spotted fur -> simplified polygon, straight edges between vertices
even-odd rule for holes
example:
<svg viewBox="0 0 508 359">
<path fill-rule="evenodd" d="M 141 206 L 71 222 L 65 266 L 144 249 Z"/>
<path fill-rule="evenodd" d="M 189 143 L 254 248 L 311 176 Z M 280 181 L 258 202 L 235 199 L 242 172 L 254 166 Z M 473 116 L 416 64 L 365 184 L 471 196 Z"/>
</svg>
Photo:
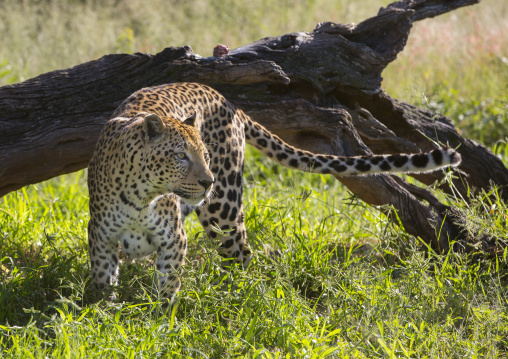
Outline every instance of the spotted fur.
<svg viewBox="0 0 508 359">
<path fill-rule="evenodd" d="M 459 153 L 447 148 L 438 148 L 428 153 L 344 157 L 316 154 L 296 148 L 288 144 L 236 108 L 215 90 L 203 85 L 191 83 L 178 83 L 143 89 L 133 94 L 121 104 L 103 130 L 89 168 L 90 215 L 89 238 L 92 273 L 95 282 L 101 287 L 115 284 L 118 273 L 118 241 L 127 255 L 141 257 L 157 251 L 157 269 L 162 273 L 161 284 L 168 296 L 179 290 L 178 270 L 181 266 L 186 252 L 186 238 L 182 223 L 186 215 L 194 208 L 208 236 L 220 241 L 219 251 L 223 255 L 247 266 L 252 256 L 245 229 L 242 199 L 243 162 L 246 142 L 284 166 L 302 171 L 343 176 L 392 172 L 423 172 L 460 164 Z M 175 159 L 183 153 L 188 160 L 185 165 Z M 213 181 L 215 195 L 208 198 Z M 216 228 L 220 228 L 224 234 L 218 235 Z M 200 207 L 195 205 L 206 198 Z"/>
<path fill-rule="evenodd" d="M 160 279 L 161 288 L 170 293 L 177 291 L 181 283 L 174 273 L 182 265 L 186 251 L 186 236 L 183 229 L 180 198 L 190 205 L 197 205 L 209 195 L 215 178 L 209 169 L 209 155 L 195 126 L 195 115 L 182 122 L 169 117 L 140 112 L 130 118 L 118 117 L 112 119 L 104 127 L 95 152 L 89 165 L 88 180 L 90 200 L 90 219 L 88 228 L 92 275 L 99 288 L 104 288 L 116 283 L 118 274 L 118 241 L 126 254 L 136 259 L 157 252 L 157 269 L 163 274 Z"/>
</svg>

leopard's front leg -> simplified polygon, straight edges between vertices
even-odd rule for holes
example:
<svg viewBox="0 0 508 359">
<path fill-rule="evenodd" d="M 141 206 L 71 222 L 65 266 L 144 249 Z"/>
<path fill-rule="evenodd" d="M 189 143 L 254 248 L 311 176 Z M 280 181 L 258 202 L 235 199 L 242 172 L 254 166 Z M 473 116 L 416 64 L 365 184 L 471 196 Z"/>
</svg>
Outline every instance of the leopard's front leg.
<svg viewBox="0 0 508 359">
<path fill-rule="evenodd" d="M 98 222 L 95 218 L 91 218 L 88 227 L 88 234 L 90 258 L 92 281 L 97 289 L 108 294 L 111 300 L 116 297 L 112 287 L 117 284 L 118 274 L 118 257 L 119 253 L 118 242 L 117 238 L 112 238 L 113 233 L 109 233 L 109 228 L 106 224 Z"/>
<path fill-rule="evenodd" d="M 247 239 L 247 234 L 244 221 L 243 202 L 243 180 L 245 145 L 245 140 L 242 121 L 234 115 L 227 118 L 230 122 L 226 127 L 215 130 L 205 131 L 202 138 L 209 139 L 209 151 L 212 155 L 210 169 L 215 179 L 213 194 L 210 198 L 206 199 L 204 205 L 195 209 L 199 219 L 208 235 L 212 239 L 219 240 L 221 244 L 218 248 L 219 254 L 226 258 L 232 259 L 236 263 L 240 263 L 245 269 L 249 264 L 252 258 L 252 252 Z M 227 133 L 230 137 L 225 141 L 220 141 Z M 209 125 L 209 129 L 214 126 Z"/>
<path fill-rule="evenodd" d="M 201 207 L 196 208 L 196 212 L 198 217 L 209 237 L 212 239 L 221 241 L 218 251 L 221 256 L 231 259 L 236 263 L 240 263 L 245 268 L 248 266 L 252 258 L 252 251 L 247 239 L 247 234 L 244 221 L 244 216 L 242 200 L 243 190 L 242 186 L 243 174 L 243 158 L 241 158 L 237 169 L 226 174 L 223 169 L 219 170 L 216 176 L 217 180 L 214 188 L 215 196 L 206 200 L 206 203 Z"/>
<path fill-rule="evenodd" d="M 183 218 L 180 212 L 180 201 L 175 195 L 163 195 L 152 208 L 152 217 L 151 219 L 152 227 L 150 228 L 156 248 L 157 255 L 156 268 L 159 273 L 158 281 L 159 289 L 165 298 L 169 298 L 179 291 L 181 284 L 179 273 L 184 262 L 187 249 L 187 239 L 182 220 Z"/>
<path fill-rule="evenodd" d="M 199 218 L 206 232 L 211 239 L 219 240 L 220 244 L 218 248 L 218 252 L 222 257 L 230 259 L 235 263 L 241 264 L 243 268 L 247 268 L 252 258 L 251 248 L 247 239 L 247 233 L 245 227 L 243 209 L 241 206 L 235 210 L 237 214 L 231 216 L 232 220 L 220 218 L 220 214 L 210 213 L 206 210 L 211 205 L 213 209 L 214 202 L 202 208 L 196 210 Z M 226 266 L 230 264 L 226 263 Z"/>
</svg>

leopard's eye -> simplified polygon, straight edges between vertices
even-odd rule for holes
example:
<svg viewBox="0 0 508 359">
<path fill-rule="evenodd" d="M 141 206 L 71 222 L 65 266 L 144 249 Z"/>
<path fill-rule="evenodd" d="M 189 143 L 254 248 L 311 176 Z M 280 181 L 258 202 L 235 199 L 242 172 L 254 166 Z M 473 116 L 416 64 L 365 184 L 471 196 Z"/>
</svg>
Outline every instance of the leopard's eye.
<svg viewBox="0 0 508 359">
<path fill-rule="evenodd" d="M 186 158 L 186 154 L 183 152 L 179 152 L 174 155 L 179 159 L 181 159 L 181 160 Z"/>
</svg>

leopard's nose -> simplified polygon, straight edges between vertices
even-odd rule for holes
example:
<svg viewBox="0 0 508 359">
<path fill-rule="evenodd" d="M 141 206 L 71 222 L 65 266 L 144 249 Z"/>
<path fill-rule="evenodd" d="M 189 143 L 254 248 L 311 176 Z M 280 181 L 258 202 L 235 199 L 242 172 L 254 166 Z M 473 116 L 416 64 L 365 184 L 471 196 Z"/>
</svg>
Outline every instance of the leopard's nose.
<svg viewBox="0 0 508 359">
<path fill-rule="evenodd" d="M 207 189 L 211 187 L 214 182 L 214 180 L 210 180 L 206 179 L 208 180 L 199 180 L 198 183 L 205 189 Z"/>
</svg>

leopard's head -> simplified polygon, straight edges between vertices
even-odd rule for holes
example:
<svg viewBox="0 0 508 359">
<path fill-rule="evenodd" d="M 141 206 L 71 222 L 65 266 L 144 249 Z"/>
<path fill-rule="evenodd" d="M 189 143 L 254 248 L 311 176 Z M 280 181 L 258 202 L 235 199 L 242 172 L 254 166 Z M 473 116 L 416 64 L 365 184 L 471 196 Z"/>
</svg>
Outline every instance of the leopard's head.
<svg viewBox="0 0 508 359">
<path fill-rule="evenodd" d="M 154 195 L 166 193 L 174 193 L 181 197 L 184 202 L 191 205 L 197 205 L 207 198 L 211 191 L 214 181 L 214 177 L 209 168 L 210 156 L 195 125 L 196 119 L 196 114 L 182 122 L 176 119 L 168 117 L 163 117 L 153 114 L 149 114 L 144 117 L 143 124 L 143 140 L 145 148 L 145 169 L 144 173 L 145 179 L 151 186 Z"/>
</svg>

